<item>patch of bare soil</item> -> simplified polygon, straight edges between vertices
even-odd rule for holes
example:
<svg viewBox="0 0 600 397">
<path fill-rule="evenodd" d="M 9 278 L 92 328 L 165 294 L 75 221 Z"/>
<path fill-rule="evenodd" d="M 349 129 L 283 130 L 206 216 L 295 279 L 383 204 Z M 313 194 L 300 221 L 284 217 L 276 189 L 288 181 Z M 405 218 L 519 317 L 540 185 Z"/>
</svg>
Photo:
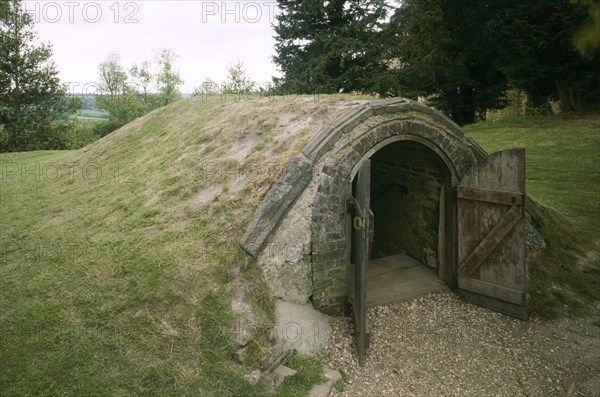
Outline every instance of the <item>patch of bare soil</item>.
<svg viewBox="0 0 600 397">
<path fill-rule="evenodd" d="M 524 396 L 594 396 L 600 392 L 600 317 L 546 321 L 533 317 L 527 323 L 464 302 L 452 293 L 432 295 L 388 306 L 369 309 L 368 315 L 371 343 L 365 366 L 361 368 L 357 365 L 351 320 L 347 318 L 335 318 L 332 323 L 333 329 L 331 343 L 324 353 L 324 361 L 333 367 L 343 371 L 345 376 L 341 386 L 333 392 L 332 396 Z"/>
</svg>

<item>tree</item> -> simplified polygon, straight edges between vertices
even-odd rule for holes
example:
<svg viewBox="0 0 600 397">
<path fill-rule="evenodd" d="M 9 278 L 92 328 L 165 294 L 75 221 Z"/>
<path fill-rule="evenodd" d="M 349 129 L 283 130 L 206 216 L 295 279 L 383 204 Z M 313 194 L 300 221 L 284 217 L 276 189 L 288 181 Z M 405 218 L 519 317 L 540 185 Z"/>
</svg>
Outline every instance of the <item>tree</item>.
<svg viewBox="0 0 600 397">
<path fill-rule="evenodd" d="M 97 124 L 97 132 L 101 137 L 148 113 L 150 110 L 143 98 L 136 90 L 126 85 L 124 89 L 120 94 L 113 97 L 107 96 L 99 96 L 95 98 L 99 109 L 105 110 L 109 113 L 109 117 L 108 121 Z"/>
<path fill-rule="evenodd" d="M 130 69 L 135 81 L 128 81 L 129 77 L 120 62 L 120 56 L 116 53 L 110 53 L 107 59 L 99 64 L 100 91 L 103 95 L 96 96 L 96 103 L 99 109 L 107 111 L 109 115 L 108 121 L 100 123 L 95 126 L 98 135 L 104 136 L 150 111 L 151 96 L 148 91 L 153 78 L 149 70 L 149 65 L 146 61 L 139 67 L 135 65 Z"/>
<path fill-rule="evenodd" d="M 111 53 L 108 58 L 99 65 L 101 83 L 100 90 L 104 94 L 95 98 L 99 109 L 106 110 L 109 114 L 109 120 L 96 126 L 96 130 L 99 135 L 103 136 L 158 107 L 167 105 L 179 99 L 180 95 L 178 88 L 183 82 L 178 73 L 173 70 L 173 63 L 176 56 L 171 50 L 163 50 L 157 59 L 158 67 L 158 72 L 154 75 L 151 70 L 151 66 L 148 61 L 142 62 L 139 66 L 135 64 L 129 69 L 131 80 L 120 63 L 120 56 L 115 53 Z M 156 82 L 158 94 L 151 92 L 152 86 Z"/>
<path fill-rule="evenodd" d="M 597 102 L 600 98 L 600 53 L 597 48 L 585 46 L 584 56 L 578 51 L 573 41 L 578 31 L 591 17 L 584 1 L 571 5 L 568 0 L 533 0 L 525 2 L 517 0 L 502 0 L 500 9 L 489 22 L 489 30 L 495 35 L 497 47 L 500 49 L 499 66 L 513 84 L 527 93 L 528 101 L 535 107 L 546 105 L 548 98 L 559 99 L 562 111 L 583 110 L 587 103 Z"/>
<path fill-rule="evenodd" d="M 221 92 L 221 88 L 215 81 L 210 78 L 206 78 L 199 87 L 195 88 L 192 94 L 195 98 L 197 96 L 212 95 L 217 94 Z"/>
<path fill-rule="evenodd" d="M 600 3 L 596 0 L 571 0 L 571 3 L 576 4 L 580 4 L 588 7 L 589 20 L 578 28 L 578 30 L 574 33 L 573 38 L 574 45 L 583 56 L 593 56 L 594 52 L 600 47 Z"/>
<path fill-rule="evenodd" d="M 98 65 L 100 82 L 99 89 L 101 93 L 109 95 L 111 99 L 113 99 L 125 90 L 125 84 L 128 77 L 120 63 L 120 56 L 116 53 L 113 52 L 108 55 L 107 59 Z"/>
<path fill-rule="evenodd" d="M 144 61 L 138 66 L 134 64 L 130 69 L 130 75 L 133 80 L 130 85 L 134 85 L 136 90 L 140 93 L 145 103 L 150 106 L 150 93 L 149 91 L 155 78 L 152 74 L 150 69 L 150 65 L 148 61 Z"/>
<path fill-rule="evenodd" d="M 228 94 L 244 94 L 252 92 L 255 89 L 256 83 L 251 79 L 247 76 L 246 71 L 242 62 L 238 60 L 236 64 L 227 67 L 227 76 L 226 81 L 223 88 L 223 93 Z"/>
<path fill-rule="evenodd" d="M 37 36 L 31 16 L 22 11 L 21 0 L 11 0 L 0 5 L 0 126 L 0 136 L 0 151 L 17 151 L 71 147 L 61 134 L 61 129 L 67 125 L 68 114 L 73 113 L 81 103 L 67 96 L 66 88 L 60 84 L 57 68 L 52 59 L 52 47 L 48 44 L 34 45 Z"/>
<path fill-rule="evenodd" d="M 281 12 L 277 17 L 277 23 L 274 27 L 276 34 L 276 56 L 273 58 L 284 76 L 274 82 L 283 91 L 297 93 L 311 93 L 315 92 L 328 93 L 357 91 L 370 93 L 378 84 L 381 74 L 387 70 L 383 58 L 386 48 L 382 39 L 388 8 L 385 0 L 333 0 L 325 2 L 314 0 L 300 2 L 293 0 L 278 0 Z"/>
<path fill-rule="evenodd" d="M 591 51 L 589 45 L 585 45 L 587 56 L 580 56 L 572 41 L 577 39 L 576 33 L 594 12 L 587 10 L 588 0 L 572 1 L 581 4 L 573 5 L 567 0 L 534 0 L 525 2 L 518 0 L 484 0 L 476 2 L 465 0 L 404 0 L 390 21 L 388 29 L 396 39 L 396 45 L 392 50 L 394 65 L 391 94 L 414 97 L 422 97 L 446 112 L 459 124 L 470 123 L 487 110 L 504 106 L 504 94 L 509 84 L 526 92 L 529 105 L 536 108 L 544 105 L 549 110 L 548 98 L 559 99 L 563 111 L 580 110 L 587 104 L 600 100 L 600 60 L 597 49 Z M 593 34 L 589 42 L 594 43 Z"/>
<path fill-rule="evenodd" d="M 494 2 L 490 1 L 473 2 L 466 0 L 405 0 L 392 17 L 388 29 L 390 36 L 396 39 L 391 53 L 395 66 L 391 72 L 396 76 L 390 94 L 413 97 L 424 97 L 435 106 L 448 113 L 453 120 L 461 125 L 474 122 L 477 115 L 483 115 L 486 110 L 504 106 L 503 96 L 507 88 L 507 79 L 499 69 L 497 63 L 497 49 L 491 36 L 486 34 L 486 24 L 488 19 L 494 12 Z"/>
<path fill-rule="evenodd" d="M 10 11 L 10 2 L 8 1 L 4 1 L 0 2 L 0 17 L 4 18 L 5 15 L 9 15 L 8 14 Z"/>
<path fill-rule="evenodd" d="M 167 105 L 180 99 L 181 95 L 179 91 L 179 87 L 184 82 L 180 77 L 179 73 L 173 69 L 173 64 L 177 57 L 177 56 L 173 51 L 165 49 L 160 54 L 158 58 L 159 71 L 157 77 L 158 89 L 159 89 L 161 105 Z"/>
</svg>

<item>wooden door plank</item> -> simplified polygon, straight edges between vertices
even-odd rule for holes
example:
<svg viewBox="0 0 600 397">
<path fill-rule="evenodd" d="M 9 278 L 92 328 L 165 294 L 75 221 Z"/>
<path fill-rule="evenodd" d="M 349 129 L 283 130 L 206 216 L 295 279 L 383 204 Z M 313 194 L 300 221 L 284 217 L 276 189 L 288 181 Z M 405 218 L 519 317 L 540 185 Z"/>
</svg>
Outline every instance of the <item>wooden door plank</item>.
<svg viewBox="0 0 600 397">
<path fill-rule="evenodd" d="M 527 305 L 519 305 L 504 301 L 481 294 L 471 292 L 463 289 L 459 289 L 459 296 L 464 300 L 473 304 L 487 308 L 494 311 L 520 319 L 524 321 L 528 320 L 528 310 Z"/>
<path fill-rule="evenodd" d="M 525 292 L 490 283 L 462 276 L 459 276 L 459 282 L 462 289 L 477 293 L 483 295 L 489 296 L 500 300 L 519 305 L 525 304 Z"/>
<path fill-rule="evenodd" d="M 502 191 L 464 186 L 459 186 L 457 190 L 457 198 L 462 199 L 509 205 L 523 205 L 523 194 L 519 193 Z"/>
<path fill-rule="evenodd" d="M 506 213 L 492 230 L 465 259 L 459 268 L 459 275 L 466 276 L 470 276 L 492 252 L 517 223 L 522 217 L 522 213 L 523 207 L 514 205 Z"/>
<path fill-rule="evenodd" d="M 355 282 L 353 308 L 355 328 L 355 336 L 359 361 L 359 365 L 364 365 L 367 350 L 369 342 L 366 309 L 367 305 L 366 282 L 366 267 L 368 263 L 369 247 L 369 234 L 371 218 L 370 215 L 370 179 L 371 175 L 370 158 L 363 161 L 358 173 L 355 205 L 357 222 L 352 221 L 355 229 Z"/>
<path fill-rule="evenodd" d="M 493 153 L 480 163 L 471 168 L 463 177 L 460 182 L 460 186 L 473 187 L 501 191 L 525 193 L 524 161 L 525 155 L 524 149 L 511 149 Z"/>
<path fill-rule="evenodd" d="M 527 272 L 525 260 L 524 221 L 525 191 L 525 149 L 512 149 L 491 154 L 485 159 L 472 167 L 462 178 L 456 190 L 457 204 L 457 242 L 459 267 L 457 281 L 459 294 L 463 300 L 522 319 L 527 319 Z"/>
</svg>

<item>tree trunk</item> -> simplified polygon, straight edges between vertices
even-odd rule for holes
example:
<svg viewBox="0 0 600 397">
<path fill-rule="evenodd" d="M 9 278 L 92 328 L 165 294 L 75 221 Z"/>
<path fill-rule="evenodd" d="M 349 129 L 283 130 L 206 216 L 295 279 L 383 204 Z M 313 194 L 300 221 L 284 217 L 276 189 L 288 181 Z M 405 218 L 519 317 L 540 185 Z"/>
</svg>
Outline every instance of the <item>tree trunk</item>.
<svg viewBox="0 0 600 397">
<path fill-rule="evenodd" d="M 462 92 L 460 87 L 449 90 L 446 94 L 446 98 L 449 104 L 451 116 L 452 120 L 460 126 L 468 125 L 475 121 L 476 111 L 474 104 L 473 98 Z"/>
<path fill-rule="evenodd" d="M 527 92 L 526 94 L 527 100 L 526 98 L 525 115 L 546 114 L 551 114 L 552 112 L 549 102 L 547 97 L 537 94 L 538 93 Z"/>
<path fill-rule="evenodd" d="M 580 92 L 573 89 L 569 88 L 566 82 L 561 78 L 555 78 L 555 84 L 558 98 L 559 98 L 561 110 L 564 112 L 581 111 L 582 109 L 582 104 Z"/>
</svg>

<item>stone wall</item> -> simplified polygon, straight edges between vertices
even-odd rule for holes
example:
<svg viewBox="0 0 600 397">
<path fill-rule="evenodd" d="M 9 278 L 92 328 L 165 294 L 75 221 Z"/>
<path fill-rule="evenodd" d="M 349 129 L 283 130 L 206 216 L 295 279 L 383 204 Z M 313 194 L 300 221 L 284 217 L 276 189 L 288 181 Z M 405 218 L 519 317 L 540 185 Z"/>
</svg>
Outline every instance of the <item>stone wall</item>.
<svg viewBox="0 0 600 397">
<path fill-rule="evenodd" d="M 372 253 L 372 259 L 401 253 L 405 253 L 431 268 L 438 270 L 438 248 L 440 195 L 442 180 L 442 166 L 435 155 L 425 147 L 407 142 L 396 142 L 380 150 L 371 157 L 372 176 L 371 197 L 371 207 L 374 213 L 375 227 L 375 235 Z"/>
</svg>

